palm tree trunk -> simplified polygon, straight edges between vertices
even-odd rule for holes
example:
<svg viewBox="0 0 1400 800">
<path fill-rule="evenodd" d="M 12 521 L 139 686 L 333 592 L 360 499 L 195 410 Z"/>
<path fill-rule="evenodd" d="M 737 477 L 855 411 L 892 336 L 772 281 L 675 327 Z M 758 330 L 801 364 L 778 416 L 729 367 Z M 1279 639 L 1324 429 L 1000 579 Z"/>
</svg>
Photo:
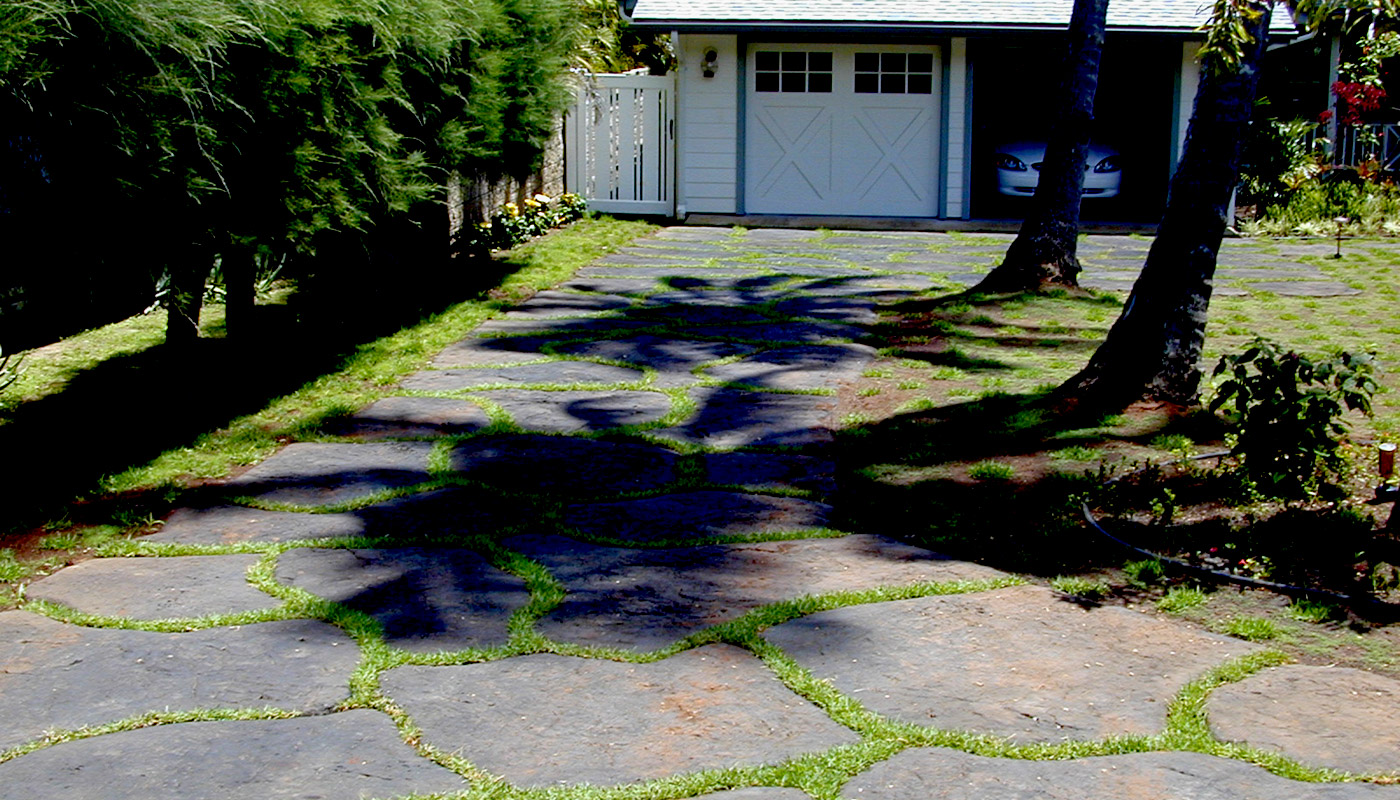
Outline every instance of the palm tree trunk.
<svg viewBox="0 0 1400 800">
<path fill-rule="evenodd" d="M 1082 269 L 1076 256 L 1085 162 L 1092 133 L 1094 105 L 1105 33 L 1108 0 L 1075 0 L 1070 26 L 1064 78 L 1059 92 L 1062 99 L 1052 129 L 1031 210 L 1002 262 L 972 291 L 993 293 L 1035 291 L 1051 287 L 1077 287 L 1077 276 Z"/>
<path fill-rule="evenodd" d="M 1206 60 L 1180 164 L 1172 180 L 1166 211 L 1142 271 L 1121 314 L 1086 367 L 1059 387 L 1057 396 L 1071 406 L 1101 410 L 1118 410 L 1142 398 L 1190 405 L 1196 401 L 1201 377 L 1199 366 L 1218 252 L 1227 222 L 1226 213 L 1239 176 L 1241 145 L 1254 103 L 1270 17 L 1270 4 L 1257 0 L 1243 0 L 1261 13 L 1246 22 L 1247 36 L 1236 68 Z"/>
</svg>

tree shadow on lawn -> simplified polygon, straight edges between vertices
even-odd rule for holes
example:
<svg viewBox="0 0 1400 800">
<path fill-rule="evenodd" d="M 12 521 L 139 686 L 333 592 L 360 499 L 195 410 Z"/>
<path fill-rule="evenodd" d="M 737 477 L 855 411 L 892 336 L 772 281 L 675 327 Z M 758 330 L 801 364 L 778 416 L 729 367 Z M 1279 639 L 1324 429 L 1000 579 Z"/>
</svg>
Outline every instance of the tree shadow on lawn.
<svg viewBox="0 0 1400 800">
<path fill-rule="evenodd" d="M 1093 418 L 1062 412 L 1046 394 L 1002 395 L 895 417 L 846 431 L 837 436 L 841 493 L 838 505 L 845 515 L 844 526 L 854 530 L 878 532 L 950 555 L 1012 571 L 1049 576 L 1123 562 L 1123 553 L 1088 530 L 1081 513 L 1081 502 L 1101 491 L 1108 475 L 1133 468 L 1132 463 L 1105 467 L 1096 463 L 1057 461 L 1050 453 L 1068 448 L 1118 443 L 1142 445 L 1162 434 L 1183 433 L 1197 440 L 1218 435 L 1213 418 L 1200 414 L 1178 414 L 1166 409 L 1132 409 L 1125 418 Z M 1005 465 L 1012 473 L 1009 478 L 979 477 L 968 467 L 986 460 Z"/>
<path fill-rule="evenodd" d="M 137 497 L 111 498 L 82 510 L 71 508 L 73 499 L 98 495 L 100 479 L 146 463 L 170 449 L 188 445 L 199 436 L 266 408 L 271 402 L 319 378 L 337 372 L 360 347 L 433 316 L 456 303 L 484 296 L 526 264 L 499 259 L 457 266 L 442 281 L 401 283 L 381 292 L 378 284 L 349 280 L 336 291 L 318 296 L 294 295 L 287 306 L 258 306 L 250 335 L 243 339 L 201 338 L 180 351 L 160 346 L 141 352 L 116 356 L 75 377 L 60 391 L 18 407 L 0 429 L 0 451 L 11 456 L 5 480 L 0 483 L 0 507 L 6 511 L 0 536 L 68 514 L 72 519 L 104 524 L 113 508 L 134 508 L 144 505 Z M 344 409 L 309 410 L 303 428 Z"/>
</svg>

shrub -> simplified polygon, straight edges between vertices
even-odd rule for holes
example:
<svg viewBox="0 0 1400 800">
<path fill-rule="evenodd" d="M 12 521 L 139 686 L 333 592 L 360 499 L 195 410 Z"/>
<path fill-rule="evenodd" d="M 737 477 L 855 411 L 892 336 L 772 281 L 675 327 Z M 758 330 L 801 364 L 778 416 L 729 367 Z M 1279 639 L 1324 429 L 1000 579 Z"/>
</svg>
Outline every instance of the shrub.
<svg viewBox="0 0 1400 800">
<path fill-rule="evenodd" d="M 1347 217 L 1350 221 L 1345 227 L 1345 232 L 1353 235 L 1400 234 L 1400 187 L 1362 180 L 1354 170 L 1334 169 L 1320 177 L 1303 183 L 1265 210 L 1259 219 L 1245 227 L 1246 233 L 1268 235 L 1303 235 L 1330 236 L 1336 233 L 1336 217 Z"/>
<path fill-rule="evenodd" d="M 1349 409 L 1370 413 L 1372 396 L 1376 390 L 1373 353 L 1356 355 L 1339 351 L 1325 358 L 1313 360 L 1263 338 L 1256 338 L 1241 354 L 1223 356 L 1212 374 L 1223 377 L 1209 406 L 1213 411 L 1229 405 L 1235 418 L 1232 452 L 1240 458 L 1245 475 L 1261 491 L 1277 497 L 1294 498 L 1314 493 L 1321 482 L 1333 480 L 1343 465 L 1338 449 L 1346 424 L 1341 416 Z"/>
</svg>

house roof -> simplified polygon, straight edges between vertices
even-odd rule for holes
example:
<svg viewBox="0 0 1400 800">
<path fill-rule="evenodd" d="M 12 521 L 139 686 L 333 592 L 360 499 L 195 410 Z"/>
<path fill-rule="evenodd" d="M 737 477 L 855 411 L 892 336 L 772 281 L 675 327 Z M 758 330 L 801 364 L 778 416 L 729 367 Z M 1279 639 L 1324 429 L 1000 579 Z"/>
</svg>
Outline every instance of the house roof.
<svg viewBox="0 0 1400 800">
<path fill-rule="evenodd" d="M 810 28 L 896 28 L 956 31 L 1015 28 L 1029 30 L 1058 30 L 1068 26 L 1073 0 L 637 0 L 631 17 L 636 25 L 684 30 Z M 1107 25 L 1110 30 L 1191 34 L 1209 18 L 1204 0 L 1113 0 L 1108 7 Z M 1272 33 L 1296 33 L 1285 3 L 1278 5 L 1273 16 Z"/>
</svg>

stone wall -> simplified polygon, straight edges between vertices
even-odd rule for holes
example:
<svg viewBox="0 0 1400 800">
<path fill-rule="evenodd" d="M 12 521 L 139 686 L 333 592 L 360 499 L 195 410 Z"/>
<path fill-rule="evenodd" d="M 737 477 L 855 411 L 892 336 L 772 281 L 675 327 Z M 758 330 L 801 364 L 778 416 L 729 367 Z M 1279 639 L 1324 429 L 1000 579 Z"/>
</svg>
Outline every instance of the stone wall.
<svg viewBox="0 0 1400 800">
<path fill-rule="evenodd" d="M 541 168 L 523 182 L 508 178 L 492 181 L 480 177 L 458 176 L 448 186 L 449 223 L 454 236 L 465 226 L 485 221 L 498 212 L 509 202 L 520 203 L 536 194 L 545 194 L 551 197 L 557 197 L 565 192 L 565 148 L 562 122 L 546 147 Z"/>
</svg>

